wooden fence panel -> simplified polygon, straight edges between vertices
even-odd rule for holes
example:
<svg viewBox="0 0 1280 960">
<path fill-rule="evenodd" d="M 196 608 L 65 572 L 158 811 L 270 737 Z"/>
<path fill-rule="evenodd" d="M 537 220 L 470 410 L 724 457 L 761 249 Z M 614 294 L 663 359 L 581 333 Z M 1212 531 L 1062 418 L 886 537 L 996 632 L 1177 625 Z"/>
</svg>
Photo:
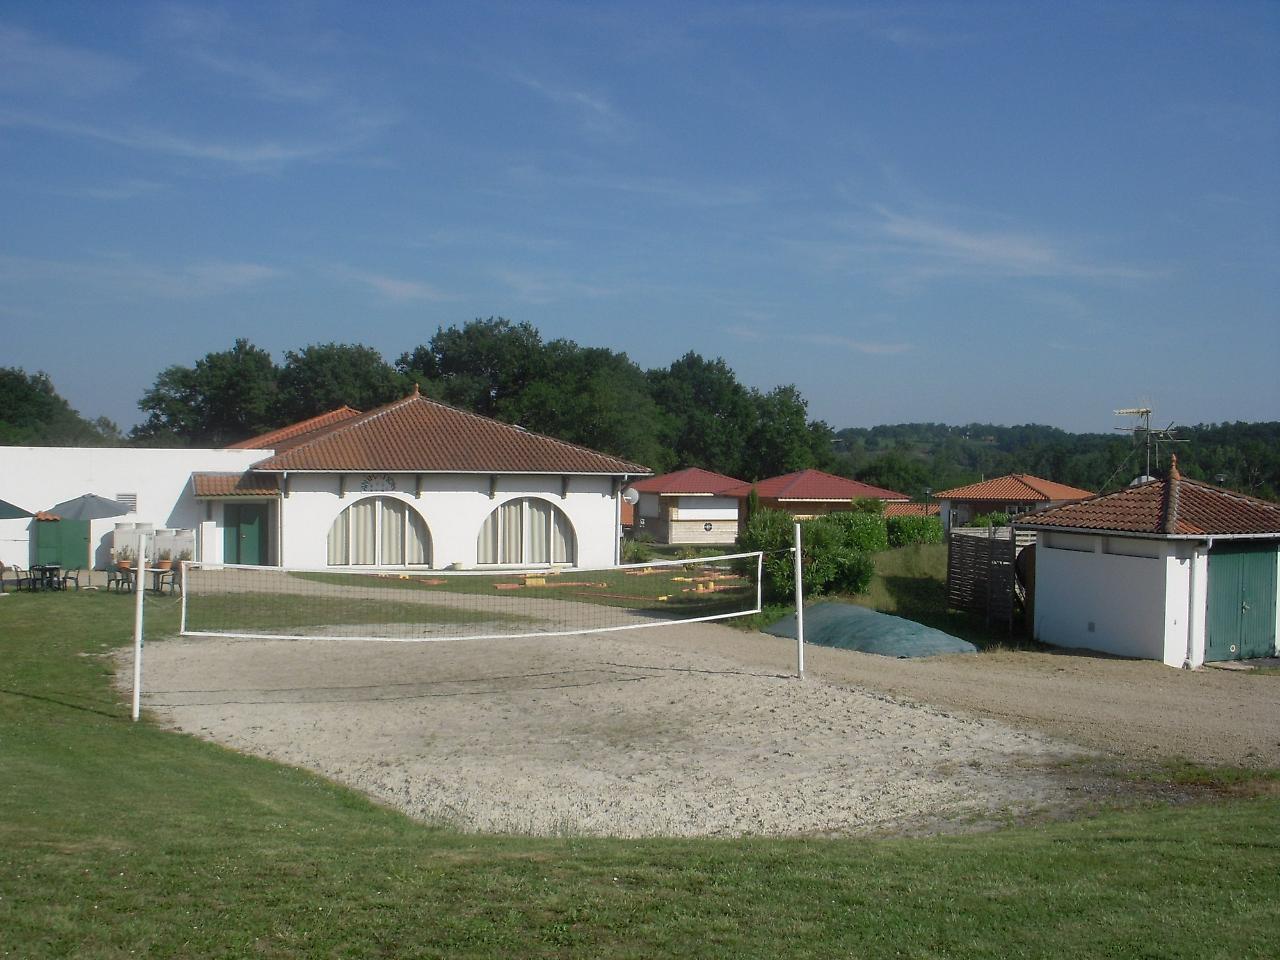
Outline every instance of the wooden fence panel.
<svg viewBox="0 0 1280 960">
<path fill-rule="evenodd" d="M 1001 622 L 1012 627 L 1015 611 L 1016 577 L 1013 564 L 1019 551 L 1034 541 L 1034 533 L 1021 531 L 1013 532 L 1010 527 L 998 528 L 956 528 L 951 531 L 948 540 L 948 566 L 947 583 L 949 608 L 984 613 L 988 622 Z"/>
</svg>

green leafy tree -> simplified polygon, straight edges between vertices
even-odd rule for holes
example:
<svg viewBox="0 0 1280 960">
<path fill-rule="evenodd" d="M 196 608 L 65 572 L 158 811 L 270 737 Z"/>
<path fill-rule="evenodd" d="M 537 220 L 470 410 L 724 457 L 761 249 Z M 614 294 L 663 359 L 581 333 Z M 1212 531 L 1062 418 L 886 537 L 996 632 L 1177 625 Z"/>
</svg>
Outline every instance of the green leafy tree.
<svg viewBox="0 0 1280 960">
<path fill-rule="evenodd" d="M 660 440 L 670 449 L 674 467 L 696 466 L 734 476 L 748 476 L 754 479 L 766 475 L 754 471 L 748 445 L 758 416 L 751 394 L 722 359 L 708 360 L 691 351 L 665 369 L 651 370 L 647 375 L 652 397 L 664 416 Z"/>
<path fill-rule="evenodd" d="M 644 373 L 624 354 L 601 348 L 584 348 L 569 340 L 556 340 L 544 346 L 544 375 L 537 377 L 507 407 L 506 412 L 526 428 L 634 461 L 660 471 L 670 466 L 670 455 L 657 435 L 660 412 L 649 394 Z"/>
<path fill-rule="evenodd" d="M 133 431 L 132 437 L 140 443 L 155 444 L 185 443 L 190 445 L 220 447 L 278 427 L 288 422 L 279 404 L 278 371 L 269 354 L 244 339 L 237 339 L 231 350 L 207 354 L 192 367 L 172 366 L 163 371 L 139 403 L 139 408 L 148 414 L 147 420 Z"/>
<path fill-rule="evenodd" d="M 793 384 L 774 388 L 766 393 L 751 392 L 756 417 L 747 441 L 750 457 L 745 472 L 748 479 L 754 480 L 818 466 L 822 459 L 822 450 L 814 450 L 815 440 L 821 443 L 821 436 L 811 431 L 807 416 L 807 403 Z"/>
<path fill-rule="evenodd" d="M 510 422 L 520 420 L 522 394 L 532 384 L 547 375 L 547 355 L 539 332 L 529 323 L 514 324 L 502 317 L 485 320 L 476 319 L 461 327 L 439 328 L 429 342 L 401 355 L 396 365 L 399 372 L 408 378 L 420 381 L 426 391 L 436 398 L 479 414 Z"/>
<path fill-rule="evenodd" d="M 43 372 L 28 375 L 22 368 L 0 368 L 0 445 L 35 446 L 67 445 L 74 446 L 104 446 L 120 444 L 123 439 L 117 426 L 105 417 L 91 421 L 81 417 L 57 391 L 48 375 Z"/>
<path fill-rule="evenodd" d="M 376 350 L 363 345 L 328 343 L 308 346 L 297 352 L 287 351 L 278 378 L 281 405 L 288 421 L 296 422 L 345 406 L 367 411 L 399 398 L 407 392 L 409 380 L 384 360 Z"/>
</svg>

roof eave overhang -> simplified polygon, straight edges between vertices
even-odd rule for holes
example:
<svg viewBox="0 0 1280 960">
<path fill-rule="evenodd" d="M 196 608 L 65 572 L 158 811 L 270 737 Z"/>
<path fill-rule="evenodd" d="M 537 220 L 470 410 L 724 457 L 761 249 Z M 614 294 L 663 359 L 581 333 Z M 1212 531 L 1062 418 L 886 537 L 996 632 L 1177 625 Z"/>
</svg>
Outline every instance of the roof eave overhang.
<svg viewBox="0 0 1280 960">
<path fill-rule="evenodd" d="M 540 470 L 514 470 L 499 468 L 471 469 L 431 469 L 376 467 L 333 468 L 311 469 L 261 467 L 256 465 L 251 468 L 254 472 L 269 474 L 327 474 L 350 473 L 381 473 L 411 475 L 479 475 L 488 476 L 494 474 L 528 476 L 566 476 L 643 477 L 652 475 L 652 471 L 591 471 L 550 469 Z"/>
<path fill-rule="evenodd" d="M 1226 539 L 1272 540 L 1280 539 L 1280 531 L 1268 533 L 1217 533 L 1171 534 L 1147 531 L 1127 531 L 1108 529 L 1038 524 L 1015 523 L 1011 525 L 1016 529 L 1038 532 L 1057 532 L 1090 535 L 1145 539 L 1189 541 L 1200 541 Z"/>
</svg>

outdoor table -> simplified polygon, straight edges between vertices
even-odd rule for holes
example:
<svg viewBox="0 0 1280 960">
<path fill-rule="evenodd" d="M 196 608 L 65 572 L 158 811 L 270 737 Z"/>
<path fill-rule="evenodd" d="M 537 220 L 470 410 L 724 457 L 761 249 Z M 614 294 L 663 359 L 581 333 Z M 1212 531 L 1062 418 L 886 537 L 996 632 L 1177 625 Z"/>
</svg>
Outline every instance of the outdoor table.
<svg viewBox="0 0 1280 960">
<path fill-rule="evenodd" d="M 153 592 L 162 592 L 162 579 L 164 575 L 172 572 L 172 568 L 161 568 L 147 567 L 142 570 L 143 574 L 152 574 L 152 584 L 151 588 Z M 130 575 L 130 579 L 136 588 L 136 581 L 134 575 L 138 572 L 136 568 L 132 568 L 126 572 Z"/>
<path fill-rule="evenodd" d="M 32 590 L 57 590 L 61 588 L 60 572 L 62 568 L 57 564 L 37 564 L 30 568 L 32 577 L 31 582 Z"/>
</svg>

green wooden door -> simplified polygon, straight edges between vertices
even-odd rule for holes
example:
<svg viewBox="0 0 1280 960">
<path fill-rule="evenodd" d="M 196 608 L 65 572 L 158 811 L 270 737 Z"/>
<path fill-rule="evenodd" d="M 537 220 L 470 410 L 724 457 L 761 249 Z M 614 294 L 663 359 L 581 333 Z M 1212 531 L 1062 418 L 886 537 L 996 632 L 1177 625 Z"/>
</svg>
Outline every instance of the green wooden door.
<svg viewBox="0 0 1280 960">
<path fill-rule="evenodd" d="M 267 504 L 227 504 L 224 509 L 224 563 L 263 565 L 267 564 L 267 528 L 268 508 Z"/>
<path fill-rule="evenodd" d="M 92 565 L 89 556 L 89 521 L 64 519 L 56 521 L 35 521 L 34 563 L 46 565 L 59 565 L 65 570 L 83 569 Z"/>
<path fill-rule="evenodd" d="M 1209 556 L 1206 660 L 1218 661 L 1275 655 L 1276 621 L 1277 555 L 1275 545 L 1249 545 L 1226 544 L 1214 547 Z"/>
</svg>

